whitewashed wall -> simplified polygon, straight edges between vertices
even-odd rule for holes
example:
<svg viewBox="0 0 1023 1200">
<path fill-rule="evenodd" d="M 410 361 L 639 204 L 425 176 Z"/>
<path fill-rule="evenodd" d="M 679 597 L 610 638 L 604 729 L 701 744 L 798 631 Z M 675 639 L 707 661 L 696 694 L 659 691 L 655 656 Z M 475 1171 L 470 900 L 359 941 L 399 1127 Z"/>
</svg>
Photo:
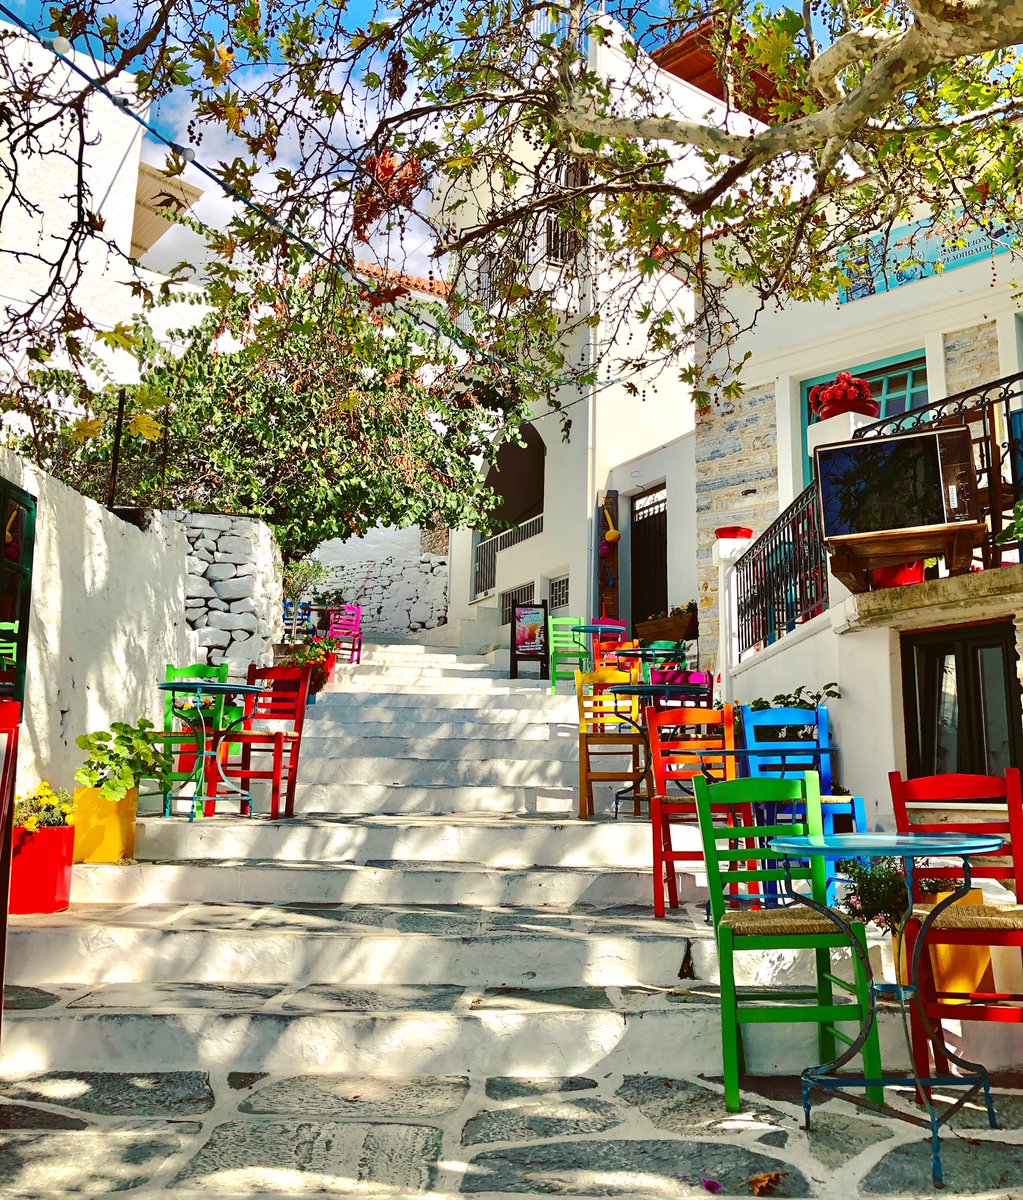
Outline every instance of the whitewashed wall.
<svg viewBox="0 0 1023 1200">
<path fill-rule="evenodd" d="M 406 529 L 380 527 L 367 532 L 364 537 L 323 542 L 314 554 L 329 570 L 328 578 L 317 590 L 343 589 L 345 602 L 363 605 L 363 631 L 402 633 L 434 628 L 446 622 L 448 607 L 448 557 L 422 552 L 422 531 L 417 527 Z"/>
<path fill-rule="evenodd" d="M 56 786 L 69 786 L 82 756 L 74 741 L 82 733 L 108 727 L 113 720 L 162 719 L 163 698 L 156 685 L 164 676 L 166 663 L 193 662 L 197 651 L 185 619 L 184 590 L 187 543 L 181 530 L 157 513 L 147 531 L 134 527 L 7 451 L 0 451 L 0 474 L 37 497 L 38 503 L 25 706 L 19 756 L 19 791 L 27 790 L 44 778 Z"/>
</svg>

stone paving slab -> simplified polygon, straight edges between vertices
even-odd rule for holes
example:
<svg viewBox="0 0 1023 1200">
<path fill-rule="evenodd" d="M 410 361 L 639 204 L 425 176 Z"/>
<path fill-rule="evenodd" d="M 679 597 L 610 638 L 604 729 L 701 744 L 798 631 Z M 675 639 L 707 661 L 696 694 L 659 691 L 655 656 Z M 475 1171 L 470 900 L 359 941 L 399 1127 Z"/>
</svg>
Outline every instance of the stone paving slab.
<svg viewBox="0 0 1023 1200">
<path fill-rule="evenodd" d="M 811 1131 L 803 1131 L 797 1079 L 749 1079 L 741 1114 L 726 1113 L 719 1080 L 697 1077 L 600 1074 L 532 1078 L 447 1076 L 395 1079 L 368 1076 L 166 1073 L 119 1074 L 60 1072 L 0 1079 L 0 1195 L 35 1200 L 120 1193 L 139 1200 L 274 1199 L 297 1196 L 414 1197 L 418 1200 L 469 1194 L 478 1200 L 552 1196 L 687 1200 L 708 1195 L 700 1180 L 718 1181 L 724 1197 L 750 1196 L 750 1178 L 762 1172 L 782 1172 L 775 1196 L 849 1200 L 859 1195 L 906 1200 L 932 1198 L 929 1143 L 916 1126 L 858 1110 L 835 1098 L 815 1107 Z M 947 1185 L 941 1199 L 1016 1200 L 1023 1172 L 1023 1080 L 1013 1077 L 995 1084 L 1003 1130 L 981 1128 L 982 1107 L 973 1105 L 943 1138 Z"/>
</svg>

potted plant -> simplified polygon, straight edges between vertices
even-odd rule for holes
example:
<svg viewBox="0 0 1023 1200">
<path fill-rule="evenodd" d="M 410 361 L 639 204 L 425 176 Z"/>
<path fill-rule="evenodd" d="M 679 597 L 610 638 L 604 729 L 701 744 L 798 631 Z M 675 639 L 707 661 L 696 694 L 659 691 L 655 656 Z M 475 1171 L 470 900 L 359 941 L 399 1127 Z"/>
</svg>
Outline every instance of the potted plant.
<svg viewBox="0 0 1023 1200">
<path fill-rule="evenodd" d="M 329 639 L 323 639 L 308 644 L 294 647 L 279 665 L 287 667 L 311 667 L 309 694 L 309 704 L 315 703 L 315 697 L 327 683 L 330 672 L 328 661 L 329 650 L 325 647 Z"/>
<path fill-rule="evenodd" d="M 809 405 L 820 421 L 844 413 L 856 413 L 876 418 L 880 413 L 880 403 L 872 398 L 871 387 L 867 380 L 852 376 L 850 372 L 844 371 L 839 373 L 834 381 L 816 386 L 809 392 Z"/>
<path fill-rule="evenodd" d="M 156 780 L 162 790 L 169 786 L 172 758 L 152 737 L 153 723 L 141 718 L 134 726 L 123 722 L 113 722 L 111 729 L 80 735 L 76 744 L 87 753 L 87 758 L 76 773 L 75 803 L 76 825 L 74 860 L 78 862 L 114 862 L 133 857 L 139 780 L 143 778 Z"/>
<path fill-rule="evenodd" d="M 74 806 L 67 789 L 55 790 L 44 780 L 32 794 L 16 797 L 14 805 L 9 913 L 19 914 L 59 912 L 69 908 L 74 838 Z"/>
<path fill-rule="evenodd" d="M 322 583 L 327 577 L 329 571 L 323 563 L 311 556 L 288 563 L 284 568 L 282 589 L 285 606 L 285 642 L 293 644 L 301 640 L 300 632 L 311 633 L 311 629 L 303 622 L 300 610 L 300 603 L 304 595 L 317 584 Z"/>
<path fill-rule="evenodd" d="M 635 631 L 638 637 L 647 640 L 695 640 L 698 636 L 698 607 L 695 599 L 691 599 L 684 606 L 678 605 L 674 606 L 667 612 L 654 614 L 644 621 L 635 623 Z"/>
</svg>

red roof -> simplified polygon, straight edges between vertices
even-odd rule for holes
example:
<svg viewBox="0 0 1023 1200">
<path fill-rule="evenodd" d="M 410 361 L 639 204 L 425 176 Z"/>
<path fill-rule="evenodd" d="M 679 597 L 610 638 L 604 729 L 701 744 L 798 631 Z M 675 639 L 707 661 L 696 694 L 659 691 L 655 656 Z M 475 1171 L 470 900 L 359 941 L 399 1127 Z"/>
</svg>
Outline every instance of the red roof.
<svg viewBox="0 0 1023 1200">
<path fill-rule="evenodd" d="M 720 74 L 718 61 L 711 45 L 713 22 L 708 21 L 651 54 L 653 59 L 662 69 L 721 101 L 726 100 L 725 86 Z M 744 112 L 766 123 L 770 121 L 769 108 L 780 93 L 776 81 L 761 68 L 752 68 L 751 79 L 757 91 L 757 100 L 745 102 Z"/>
<path fill-rule="evenodd" d="M 354 267 L 355 272 L 368 278 L 388 284 L 394 284 L 407 289 L 447 299 L 451 290 L 450 285 L 438 279 L 407 275 L 391 268 L 384 268 L 379 265 L 361 260 L 357 260 Z"/>
</svg>

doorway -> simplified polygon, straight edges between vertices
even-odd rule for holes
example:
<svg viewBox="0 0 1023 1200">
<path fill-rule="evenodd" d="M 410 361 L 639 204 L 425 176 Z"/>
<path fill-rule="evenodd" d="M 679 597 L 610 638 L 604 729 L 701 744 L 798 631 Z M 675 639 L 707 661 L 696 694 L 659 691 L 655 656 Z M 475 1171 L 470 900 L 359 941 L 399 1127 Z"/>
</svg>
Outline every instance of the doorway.
<svg viewBox="0 0 1023 1200">
<path fill-rule="evenodd" d="M 997 623 L 907 635 L 902 637 L 902 651 L 908 769 L 911 776 L 956 773 L 1000 774 L 1023 763 L 1023 722 L 1017 666 L 1015 629 L 1011 620 Z"/>
<path fill-rule="evenodd" d="M 667 582 L 667 486 L 662 485 L 632 497 L 630 541 L 631 611 L 633 624 L 656 614 L 666 614 L 668 607 Z"/>
</svg>

